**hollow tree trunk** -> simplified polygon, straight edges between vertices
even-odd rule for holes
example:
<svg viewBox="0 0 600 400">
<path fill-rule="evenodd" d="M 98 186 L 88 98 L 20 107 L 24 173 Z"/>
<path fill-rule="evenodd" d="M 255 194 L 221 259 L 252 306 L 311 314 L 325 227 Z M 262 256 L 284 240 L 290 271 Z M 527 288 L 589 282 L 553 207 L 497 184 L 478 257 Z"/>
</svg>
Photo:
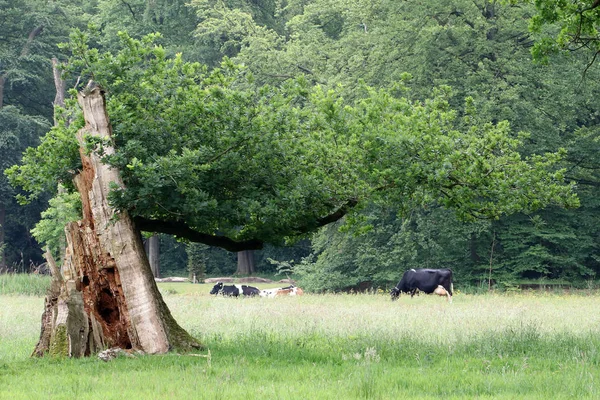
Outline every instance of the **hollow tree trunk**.
<svg viewBox="0 0 600 400">
<path fill-rule="evenodd" d="M 246 250 L 242 251 L 239 251 L 237 254 L 238 261 L 237 266 L 236 275 L 250 275 L 254 274 L 255 270 L 254 265 L 254 254 L 252 250 Z"/>
<path fill-rule="evenodd" d="M 83 169 L 75 179 L 76 186 L 81 196 L 84 219 L 66 226 L 67 247 L 58 294 L 54 293 L 54 298 L 46 299 L 46 309 L 43 316 L 40 340 L 34 354 L 41 355 L 48 353 L 76 357 L 93 354 L 102 349 L 112 347 L 140 350 L 149 354 L 164 353 L 172 349 L 188 350 L 202 346 L 176 323 L 160 295 L 143 248 L 141 236 L 126 211 L 118 213 L 108 205 L 107 196 L 111 182 L 123 187 L 118 171 L 102 164 L 98 156 L 93 153 L 86 157 L 83 147 L 85 135 L 110 137 L 111 129 L 106 111 L 103 92 L 96 86 L 79 93 L 78 100 L 84 112 L 86 126 L 77 133 Z M 50 338 L 46 347 L 42 340 L 45 336 Z"/>
</svg>

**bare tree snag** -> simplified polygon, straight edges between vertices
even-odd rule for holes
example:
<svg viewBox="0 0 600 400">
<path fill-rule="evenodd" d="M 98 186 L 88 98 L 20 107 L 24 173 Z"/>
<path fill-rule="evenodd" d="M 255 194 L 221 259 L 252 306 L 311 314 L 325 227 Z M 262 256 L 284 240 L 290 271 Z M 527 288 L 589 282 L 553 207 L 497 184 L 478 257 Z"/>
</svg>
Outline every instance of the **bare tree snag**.
<svg viewBox="0 0 600 400">
<path fill-rule="evenodd" d="M 55 98 L 53 103 L 55 107 L 57 106 L 65 108 L 65 102 L 66 82 L 62 79 L 61 72 L 59 66 L 59 62 L 57 58 L 52 58 L 52 67 L 55 87 L 56 91 Z M 56 115 L 54 119 L 54 124 L 57 125 Z"/>
<path fill-rule="evenodd" d="M 24 57 L 28 55 L 31 47 L 31 45 L 37 36 L 43 31 L 44 27 L 44 25 L 40 25 L 34 28 L 33 28 L 31 32 L 29 33 L 28 38 L 20 53 L 20 57 Z"/>
<path fill-rule="evenodd" d="M 201 347 L 199 343 L 177 324 L 160 295 L 145 252 L 139 232 L 126 212 L 118 212 L 109 205 L 107 199 L 111 183 L 123 187 L 119 172 L 104 165 L 95 153 L 86 155 L 84 149 L 85 137 L 89 135 L 105 138 L 111 137 L 111 128 L 105 106 L 104 94 L 100 88 L 89 86 L 77 96 L 87 125 L 78 132 L 83 169 L 74 180 L 82 199 L 83 219 L 66 227 L 67 249 L 62 274 L 63 282 L 53 313 L 56 317 L 52 325 L 46 328 L 51 330 L 50 353 L 72 356 L 89 355 L 108 347 L 140 350 L 150 354 L 165 353 L 172 349 L 188 350 Z M 47 351 L 37 348 L 35 354 Z M 104 149 L 110 153 L 115 149 Z"/>
</svg>

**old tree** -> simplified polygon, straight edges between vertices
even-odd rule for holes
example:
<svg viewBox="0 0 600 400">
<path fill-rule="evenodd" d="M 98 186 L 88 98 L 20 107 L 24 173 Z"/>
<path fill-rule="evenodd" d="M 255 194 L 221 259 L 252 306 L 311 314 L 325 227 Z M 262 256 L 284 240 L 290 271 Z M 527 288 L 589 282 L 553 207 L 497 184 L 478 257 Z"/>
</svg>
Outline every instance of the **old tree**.
<svg viewBox="0 0 600 400">
<path fill-rule="evenodd" d="M 42 332 L 35 354 L 55 353 L 73 356 L 89 355 L 103 348 L 116 346 L 154 353 L 202 347 L 172 317 L 157 288 L 140 241 L 140 231 L 171 233 L 183 238 L 236 251 L 258 249 L 265 243 L 279 243 L 305 235 L 344 216 L 352 224 L 354 211 L 366 203 L 392 204 L 402 210 L 433 201 L 455 210 L 463 218 L 495 218 L 506 213 L 536 209 L 550 204 L 577 206 L 577 199 L 555 165 L 561 154 L 535 155 L 525 158 L 518 153 L 522 135 L 512 134 L 507 123 L 492 124 L 480 121 L 469 98 L 463 111 L 454 111 L 448 105 L 449 88 L 435 88 L 428 99 L 411 99 L 411 93 L 400 83 L 384 91 L 363 87 L 351 104 L 332 90 L 310 84 L 299 78 L 275 87 L 254 85 L 252 76 L 245 68 L 224 63 L 220 69 L 209 71 L 202 65 L 184 62 L 181 56 L 169 57 L 150 35 L 139 42 L 122 33 L 122 49 L 115 55 L 88 48 L 86 36 L 74 35 L 71 45 L 70 73 L 85 83 L 62 113 L 64 120 L 48 133 L 38 148 L 25 152 L 22 165 L 11 168 L 10 180 L 33 195 L 55 187 L 58 179 L 80 193 L 83 212 L 82 220 L 67 225 L 67 256 L 46 303 Z"/>
</svg>

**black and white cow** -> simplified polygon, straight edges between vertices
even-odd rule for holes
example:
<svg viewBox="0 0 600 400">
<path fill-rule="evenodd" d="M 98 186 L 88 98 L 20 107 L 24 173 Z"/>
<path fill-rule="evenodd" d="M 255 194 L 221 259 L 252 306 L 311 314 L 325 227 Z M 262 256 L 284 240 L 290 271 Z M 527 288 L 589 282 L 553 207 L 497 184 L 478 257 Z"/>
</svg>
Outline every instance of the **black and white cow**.
<svg viewBox="0 0 600 400">
<path fill-rule="evenodd" d="M 257 296 L 260 294 L 260 290 L 258 288 L 250 286 L 245 285 L 241 285 L 240 289 L 240 285 L 236 285 L 241 291 L 241 293 L 245 296 L 254 297 L 252 296 Z"/>
<path fill-rule="evenodd" d="M 225 286 L 222 282 L 218 282 L 212 289 L 210 292 L 211 295 L 215 295 L 220 294 L 224 296 L 234 297 L 238 297 L 240 293 L 239 289 L 237 286 L 233 285 L 229 285 Z"/>
<path fill-rule="evenodd" d="M 399 283 L 391 290 L 391 299 L 396 301 L 402 292 L 411 294 L 411 298 L 418 290 L 428 294 L 433 293 L 446 295 L 451 302 L 452 290 L 452 271 L 449 269 L 412 269 L 405 272 Z M 439 286 L 443 287 L 440 290 Z"/>
<path fill-rule="evenodd" d="M 248 296 L 250 297 L 259 295 L 260 291 L 259 289 L 251 286 L 243 285 L 229 285 L 225 286 L 222 282 L 218 282 L 212 289 L 209 293 L 215 295 L 220 294 L 224 296 L 234 297 L 238 297 L 240 295 Z"/>
</svg>

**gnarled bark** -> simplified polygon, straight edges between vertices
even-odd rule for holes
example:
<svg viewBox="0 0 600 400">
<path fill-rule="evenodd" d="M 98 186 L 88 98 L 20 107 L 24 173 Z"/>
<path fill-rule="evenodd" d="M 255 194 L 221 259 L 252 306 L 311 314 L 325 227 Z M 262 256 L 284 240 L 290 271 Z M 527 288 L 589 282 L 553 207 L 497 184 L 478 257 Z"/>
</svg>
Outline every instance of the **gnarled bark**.
<svg viewBox="0 0 600 400">
<path fill-rule="evenodd" d="M 59 294 L 47 302 L 41 337 L 47 337 L 45 330 L 51 331 L 48 349 L 40 342 L 34 354 L 41 355 L 47 352 L 76 357 L 92 354 L 104 348 L 115 347 L 140 350 L 149 354 L 164 353 L 174 348 L 185 350 L 201 347 L 199 343 L 177 324 L 160 295 L 143 248 L 141 237 L 132 220 L 126 212 L 117 213 L 107 202 L 109 184 L 123 185 L 119 173 L 103 164 L 96 154 L 86 155 L 83 149 L 86 135 L 108 138 L 111 134 L 111 128 L 105 106 L 104 94 L 99 87 L 89 87 L 77 97 L 85 117 L 86 126 L 78 132 L 83 169 L 75 178 L 75 184 L 81 196 L 83 213 L 83 219 L 66 227 L 67 249 L 62 272 Z"/>
</svg>

